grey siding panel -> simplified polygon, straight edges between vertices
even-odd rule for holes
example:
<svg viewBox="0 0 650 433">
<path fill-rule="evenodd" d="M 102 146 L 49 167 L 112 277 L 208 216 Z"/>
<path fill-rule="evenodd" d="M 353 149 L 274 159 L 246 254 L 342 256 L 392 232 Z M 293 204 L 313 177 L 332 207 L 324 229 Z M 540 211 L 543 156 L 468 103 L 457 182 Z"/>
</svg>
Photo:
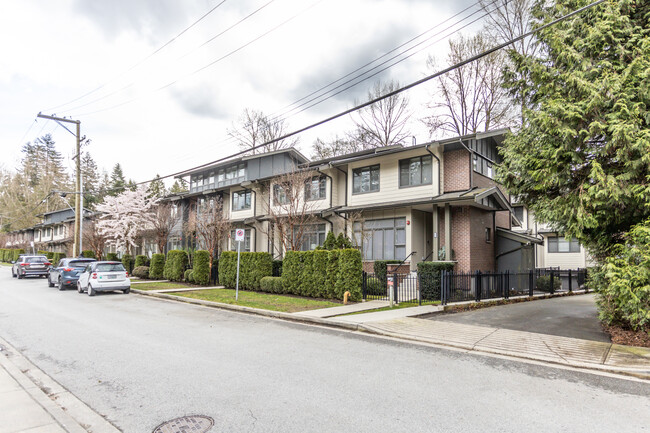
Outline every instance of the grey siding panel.
<svg viewBox="0 0 650 433">
<path fill-rule="evenodd" d="M 252 159 L 254 160 L 249 160 L 247 163 L 247 180 L 254 180 L 260 178 L 260 160 L 256 159 Z"/>
<path fill-rule="evenodd" d="M 273 163 L 272 158 L 267 156 L 268 157 L 264 157 L 260 158 L 259 163 L 259 176 L 260 178 L 264 178 L 272 176 L 273 172 Z"/>
<path fill-rule="evenodd" d="M 45 218 L 45 223 L 55 223 L 63 221 L 66 219 L 71 218 L 75 216 L 73 210 L 69 209 L 66 210 L 49 215 L 48 214 Z"/>
</svg>

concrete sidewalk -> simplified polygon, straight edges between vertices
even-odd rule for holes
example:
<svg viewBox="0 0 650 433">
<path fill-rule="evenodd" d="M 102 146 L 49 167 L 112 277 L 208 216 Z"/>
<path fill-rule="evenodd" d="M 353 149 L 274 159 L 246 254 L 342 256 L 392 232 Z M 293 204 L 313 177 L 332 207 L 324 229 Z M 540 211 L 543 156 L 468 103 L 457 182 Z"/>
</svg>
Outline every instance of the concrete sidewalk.
<svg viewBox="0 0 650 433">
<path fill-rule="evenodd" d="M 119 430 L 62 387 L 34 365 L 0 337 L 0 433 L 119 433 Z"/>
</svg>

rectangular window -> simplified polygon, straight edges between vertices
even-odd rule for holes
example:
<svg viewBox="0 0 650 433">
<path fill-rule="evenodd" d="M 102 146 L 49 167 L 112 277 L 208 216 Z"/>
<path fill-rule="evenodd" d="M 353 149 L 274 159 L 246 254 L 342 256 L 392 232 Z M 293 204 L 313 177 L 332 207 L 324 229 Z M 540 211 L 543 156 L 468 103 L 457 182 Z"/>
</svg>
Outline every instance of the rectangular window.
<svg viewBox="0 0 650 433">
<path fill-rule="evenodd" d="M 513 208 L 515 217 L 523 224 L 524 222 L 524 207 L 522 206 L 518 206 Z"/>
<path fill-rule="evenodd" d="M 317 200 L 326 198 L 326 177 L 322 176 L 315 176 L 306 181 L 305 190 L 305 200 L 309 201 L 312 200 Z"/>
<path fill-rule="evenodd" d="M 492 237 L 491 228 L 486 228 L 485 231 L 486 239 L 486 243 L 491 243 L 492 239 Z"/>
<path fill-rule="evenodd" d="M 241 191 L 233 193 L 232 198 L 232 210 L 235 211 L 246 210 L 251 208 L 251 195 L 252 195 L 250 190 L 246 191 Z"/>
<path fill-rule="evenodd" d="M 492 162 L 474 152 L 473 159 L 473 167 L 474 171 L 492 179 L 494 177 L 493 166 Z"/>
<path fill-rule="evenodd" d="M 326 224 L 313 224 L 311 225 L 305 226 L 303 232 L 301 240 L 301 251 L 310 251 L 314 249 L 318 246 L 322 246 L 325 240 L 326 234 Z M 294 234 L 296 233 L 297 229 L 294 229 Z"/>
<path fill-rule="evenodd" d="M 247 167 L 246 163 L 242 163 L 235 165 L 231 166 L 224 169 L 220 169 L 217 173 L 217 183 L 216 187 L 236 184 L 246 180 L 246 169 Z"/>
<path fill-rule="evenodd" d="M 353 194 L 359 194 L 372 192 L 376 192 L 380 190 L 380 165 L 374 165 L 372 166 L 358 168 L 353 170 Z"/>
<path fill-rule="evenodd" d="M 432 182 L 432 158 L 429 154 L 428 156 L 422 156 L 399 161 L 399 167 L 400 173 L 399 175 L 400 187 L 404 187 L 424 185 L 430 185 Z"/>
<path fill-rule="evenodd" d="M 548 245 L 548 253 L 580 253 L 580 244 L 576 238 L 556 237 L 547 237 Z"/>
<path fill-rule="evenodd" d="M 406 218 L 395 218 L 365 221 L 363 224 L 359 222 L 353 224 L 353 228 L 354 238 L 357 244 L 362 247 L 364 258 L 366 260 L 404 260 L 406 257 Z"/>
<path fill-rule="evenodd" d="M 245 229 L 244 231 L 245 233 L 244 240 L 241 246 L 241 252 L 251 252 L 251 229 Z M 235 230 L 231 230 L 230 234 L 231 240 L 231 251 L 237 251 L 237 241 L 235 241 Z"/>
<path fill-rule="evenodd" d="M 273 197 L 274 205 L 284 205 L 288 204 L 288 200 L 287 195 L 285 189 L 281 186 L 276 184 L 273 188 Z"/>
</svg>

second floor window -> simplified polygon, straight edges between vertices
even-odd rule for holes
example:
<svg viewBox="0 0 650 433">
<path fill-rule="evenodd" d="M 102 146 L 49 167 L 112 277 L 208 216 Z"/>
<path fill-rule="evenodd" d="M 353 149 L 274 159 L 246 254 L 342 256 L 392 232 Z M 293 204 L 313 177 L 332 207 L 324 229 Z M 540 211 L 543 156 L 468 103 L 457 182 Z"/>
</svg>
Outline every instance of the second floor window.
<svg viewBox="0 0 650 433">
<path fill-rule="evenodd" d="M 580 253 L 580 244 L 576 238 L 556 237 L 550 237 L 547 239 L 548 243 L 548 253 Z"/>
<path fill-rule="evenodd" d="M 251 229 L 244 229 L 245 236 L 244 234 L 244 240 L 242 243 L 240 251 L 245 252 L 251 252 Z M 237 241 L 235 241 L 236 236 L 235 235 L 236 230 L 231 230 L 230 235 L 231 243 L 230 248 L 231 246 L 231 251 L 237 251 Z"/>
<path fill-rule="evenodd" d="M 400 187 L 424 185 L 428 185 L 432 184 L 432 158 L 429 154 L 428 156 L 422 156 L 399 161 L 400 179 Z"/>
<path fill-rule="evenodd" d="M 282 186 L 278 185 L 274 185 L 273 190 L 273 201 L 274 205 L 284 205 L 288 204 L 288 200 L 287 195 L 285 190 Z"/>
<path fill-rule="evenodd" d="M 353 194 L 358 194 L 380 191 L 380 178 L 379 173 L 380 165 L 374 165 L 372 166 L 358 168 L 353 170 Z"/>
<path fill-rule="evenodd" d="M 492 179 L 494 178 L 493 165 L 489 160 L 475 153 L 474 152 L 473 159 L 473 167 L 474 171 Z"/>
<path fill-rule="evenodd" d="M 326 198 L 326 178 L 321 176 L 314 176 L 306 181 L 305 190 L 305 200 L 317 200 Z"/>
<path fill-rule="evenodd" d="M 246 210 L 251 208 L 251 190 L 247 191 L 241 191 L 233 193 L 232 198 L 232 211 Z"/>
</svg>

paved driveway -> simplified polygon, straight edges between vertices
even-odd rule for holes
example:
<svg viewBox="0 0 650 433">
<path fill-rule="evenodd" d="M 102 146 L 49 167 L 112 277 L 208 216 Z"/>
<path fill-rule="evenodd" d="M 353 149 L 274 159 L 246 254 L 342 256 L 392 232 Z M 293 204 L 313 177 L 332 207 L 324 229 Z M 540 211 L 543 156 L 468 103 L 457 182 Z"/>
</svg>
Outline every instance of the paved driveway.
<svg viewBox="0 0 650 433">
<path fill-rule="evenodd" d="M 532 332 L 597 341 L 610 342 L 610 338 L 602 329 L 597 316 L 597 311 L 594 294 L 586 294 L 498 306 L 478 310 L 456 313 L 448 313 L 432 315 L 427 319 L 439 321 L 447 321 L 466 324 Z"/>
</svg>

